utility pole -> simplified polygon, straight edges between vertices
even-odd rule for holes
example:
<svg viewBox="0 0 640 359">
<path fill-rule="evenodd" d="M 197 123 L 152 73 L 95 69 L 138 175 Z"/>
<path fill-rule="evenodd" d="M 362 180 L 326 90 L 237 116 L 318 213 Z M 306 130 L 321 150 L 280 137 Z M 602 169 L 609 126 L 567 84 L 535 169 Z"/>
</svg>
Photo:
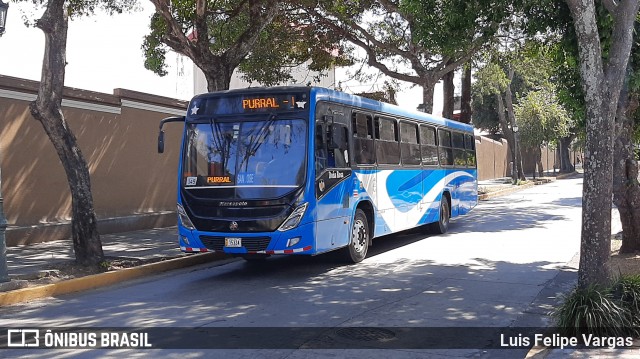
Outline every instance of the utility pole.
<svg viewBox="0 0 640 359">
<path fill-rule="evenodd" d="M 5 235 L 7 224 L 3 209 L 3 202 L 1 186 L 1 173 L 0 176 L 0 285 L 10 281 L 8 273 L 7 261 L 6 254 L 6 244 Z M 6 26 L 6 22 L 9 4 L 4 2 L 0 0 L 0 37 L 4 34 Z"/>
<path fill-rule="evenodd" d="M 6 242 L 5 235 L 7 224 L 3 209 L 3 200 L 1 186 L 1 169 L 0 171 L 0 283 L 9 282 L 10 280 L 8 274 L 7 260 L 6 253 Z"/>
</svg>

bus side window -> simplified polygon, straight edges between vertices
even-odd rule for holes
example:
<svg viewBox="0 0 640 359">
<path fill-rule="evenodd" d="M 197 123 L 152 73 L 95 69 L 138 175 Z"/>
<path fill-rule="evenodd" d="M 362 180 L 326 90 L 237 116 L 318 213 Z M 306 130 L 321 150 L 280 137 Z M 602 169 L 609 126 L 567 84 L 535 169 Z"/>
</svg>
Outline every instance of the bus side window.
<svg viewBox="0 0 640 359">
<path fill-rule="evenodd" d="M 420 146 L 418 142 L 418 124 L 402 121 L 400 124 L 401 155 L 402 165 L 421 165 L 420 150 Z"/>
<path fill-rule="evenodd" d="M 464 134 L 457 132 L 452 132 L 452 141 L 453 153 L 454 165 L 458 167 L 466 167 L 466 158 L 465 147 Z"/>
<path fill-rule="evenodd" d="M 472 168 L 476 168 L 477 164 L 476 163 L 475 138 L 474 135 L 465 134 L 465 145 L 467 161 L 467 166 Z"/>
<path fill-rule="evenodd" d="M 379 164 L 383 164 L 398 165 L 400 162 L 400 153 L 398 137 L 397 123 L 395 119 L 383 117 L 375 117 L 376 129 L 376 157 Z"/>
<path fill-rule="evenodd" d="M 421 150 L 422 164 L 428 166 L 438 166 L 439 162 L 438 151 L 436 137 L 436 129 L 432 126 L 424 125 L 420 125 L 420 138 Z"/>
<path fill-rule="evenodd" d="M 451 139 L 451 133 L 449 130 L 445 130 L 439 127 L 437 131 L 438 135 L 438 142 L 439 148 L 438 148 L 440 160 L 440 164 L 443 165 L 450 166 L 454 164 L 453 155 L 453 151 Z"/>
<path fill-rule="evenodd" d="M 375 158 L 373 134 L 373 124 L 371 115 L 353 111 L 352 118 L 354 160 L 356 164 L 375 164 Z"/>
</svg>

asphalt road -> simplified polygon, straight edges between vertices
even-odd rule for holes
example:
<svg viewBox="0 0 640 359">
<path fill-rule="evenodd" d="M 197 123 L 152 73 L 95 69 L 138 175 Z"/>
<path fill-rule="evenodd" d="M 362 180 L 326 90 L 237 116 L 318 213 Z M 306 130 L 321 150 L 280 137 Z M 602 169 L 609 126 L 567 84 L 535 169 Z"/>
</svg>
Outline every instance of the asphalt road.
<svg viewBox="0 0 640 359">
<path fill-rule="evenodd" d="M 200 349 L 142 350 L 105 349 L 97 350 L 7 350 L 0 352 L 0 357 L 110 357 L 216 357 L 233 358 L 256 357 L 279 358 L 390 357 L 394 358 L 455 357 L 525 357 L 527 350 L 497 350 L 463 347 L 471 339 L 494 345 L 506 327 L 534 327 L 544 325 L 547 313 L 559 294 L 572 286 L 576 276 L 569 263 L 579 250 L 582 179 L 565 179 L 480 203 L 469 215 L 454 220 L 447 235 L 431 236 L 416 230 L 376 239 L 367 259 L 358 265 L 345 265 L 331 255 L 312 257 L 274 257 L 258 265 L 238 260 L 222 265 L 212 264 L 166 274 L 100 290 L 0 309 L 0 328 L 89 327 L 201 328 L 197 330 L 163 332 L 152 338 L 152 345 Z M 230 327 L 253 327 L 261 348 L 237 350 L 225 349 L 211 350 L 206 347 L 248 347 L 248 342 L 228 328 L 214 344 L 201 333 Z M 324 328 L 320 336 L 288 328 Z M 344 327 L 368 327 L 364 331 L 338 330 Z M 436 349 L 423 349 L 431 341 Z M 278 349 L 264 349 L 269 343 Z M 443 327 L 434 334 L 432 327 Z"/>
</svg>

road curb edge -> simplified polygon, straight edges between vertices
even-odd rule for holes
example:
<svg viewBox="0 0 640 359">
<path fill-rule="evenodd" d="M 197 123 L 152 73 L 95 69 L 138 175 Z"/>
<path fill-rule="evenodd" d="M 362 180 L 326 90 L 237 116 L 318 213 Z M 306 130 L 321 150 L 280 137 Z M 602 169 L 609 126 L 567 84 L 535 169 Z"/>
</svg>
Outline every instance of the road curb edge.
<svg viewBox="0 0 640 359">
<path fill-rule="evenodd" d="M 63 280 L 57 283 L 18 289 L 5 292 L 0 292 L 0 307 L 21 303 L 43 298 L 83 291 L 116 284 L 125 281 L 139 278 L 172 270 L 193 266 L 227 258 L 225 254 L 213 252 L 190 255 L 182 258 L 177 258 L 114 271 L 101 273 L 67 280 Z"/>
</svg>

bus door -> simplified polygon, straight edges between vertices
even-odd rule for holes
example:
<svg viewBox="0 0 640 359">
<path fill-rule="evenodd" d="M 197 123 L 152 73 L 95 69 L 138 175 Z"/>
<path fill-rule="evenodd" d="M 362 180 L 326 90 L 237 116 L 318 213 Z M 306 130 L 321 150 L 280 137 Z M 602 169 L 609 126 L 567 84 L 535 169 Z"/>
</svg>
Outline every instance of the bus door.
<svg viewBox="0 0 640 359">
<path fill-rule="evenodd" d="M 379 215 L 382 217 L 383 221 L 376 221 L 376 234 L 380 235 L 396 231 L 403 220 L 395 217 L 400 215 L 398 207 L 402 206 L 399 192 L 400 186 L 407 180 L 402 178 L 404 174 L 400 169 L 400 150 L 398 124 L 394 118 L 377 116 L 374 119 L 376 161 L 378 166 L 377 177 L 377 193 L 376 204 Z"/>
<path fill-rule="evenodd" d="M 432 222 L 437 219 L 437 210 L 430 210 L 434 207 L 434 203 L 435 196 L 429 194 L 442 175 L 438 169 L 439 161 L 436 132 L 435 126 L 420 124 L 420 144 L 423 173 L 423 177 L 422 181 L 423 185 L 422 205 L 428 208 L 425 215 L 422 220 L 422 224 Z"/>
<path fill-rule="evenodd" d="M 315 134 L 314 146 L 315 158 L 315 196 L 317 201 L 316 208 L 317 219 L 316 224 L 316 252 L 322 252 L 348 245 L 350 225 L 350 198 L 353 191 L 353 176 L 351 168 L 348 144 L 348 124 L 344 109 L 338 105 L 321 102 L 317 106 L 315 126 L 314 130 Z"/>
<path fill-rule="evenodd" d="M 375 144 L 374 141 L 375 135 L 373 117 L 369 114 L 357 111 L 354 111 L 351 116 L 351 120 L 352 136 L 351 135 L 353 158 L 354 166 L 354 170 L 357 174 L 356 188 L 354 188 L 354 197 L 356 201 L 370 200 L 375 208 L 378 209 L 378 181 L 377 177 Z M 380 220 L 376 217 L 374 221 L 377 227 L 380 223 L 384 226 L 384 220 Z M 379 228 L 369 230 L 377 236 L 380 233 Z M 376 210 L 376 216 L 379 211 Z"/>
</svg>

